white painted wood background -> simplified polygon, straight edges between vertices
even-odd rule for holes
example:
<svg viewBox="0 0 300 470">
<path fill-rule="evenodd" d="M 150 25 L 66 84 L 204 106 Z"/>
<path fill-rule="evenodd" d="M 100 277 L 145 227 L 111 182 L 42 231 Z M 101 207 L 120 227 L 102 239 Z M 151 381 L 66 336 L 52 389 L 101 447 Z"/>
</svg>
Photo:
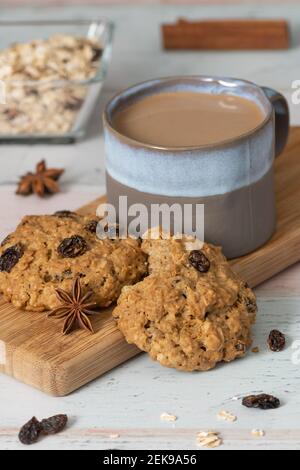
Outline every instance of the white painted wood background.
<svg viewBox="0 0 300 470">
<path fill-rule="evenodd" d="M 246 359 L 222 366 L 208 373 L 186 374 L 163 368 L 143 354 L 65 398 L 49 397 L 4 375 L 0 375 L 0 449 L 17 449 L 24 448 L 17 442 L 18 427 L 35 414 L 39 418 L 62 412 L 70 416 L 70 425 L 64 433 L 40 441 L 33 449 L 196 449 L 195 435 L 199 430 L 214 429 L 220 431 L 224 439 L 223 449 L 300 449 L 300 364 L 297 360 L 297 350 L 292 349 L 293 342 L 300 341 L 300 266 L 297 265 L 257 289 L 259 304 L 259 316 L 254 332 L 254 346 L 260 346 L 260 354 L 249 353 Z M 143 7 L 63 8 L 59 13 L 60 17 L 76 17 L 102 14 L 113 18 L 117 24 L 114 57 L 104 93 L 100 101 L 99 110 L 113 92 L 141 79 L 176 73 L 209 73 L 239 75 L 290 94 L 290 81 L 298 78 L 300 49 L 297 45 L 289 52 L 256 53 L 196 54 L 168 54 L 160 52 L 158 26 L 160 21 L 181 16 L 237 16 L 262 15 L 289 16 L 296 31 L 300 23 L 300 8 L 285 6 L 272 9 L 250 6 L 221 8 L 217 7 Z M 44 213 L 63 208 L 76 208 L 104 192 L 104 162 L 103 145 L 98 118 L 94 118 L 89 139 L 79 145 L 50 147 L 42 146 L 29 147 L 1 146 L 0 227 L 1 237 L 11 231 L 22 215 L 28 213 Z M 68 168 L 63 180 L 63 193 L 49 200 L 41 201 L 33 197 L 23 199 L 12 194 L 18 174 L 30 169 L 39 158 L 46 158 L 51 164 Z M 282 408 L 266 412 L 242 408 L 240 399 L 243 395 L 258 392 L 274 393 L 282 400 Z M 272 328 L 280 328 L 287 336 L 288 343 L 285 351 L 277 354 L 268 352 L 266 344 L 267 335 Z M 14 11 L 13 17 L 58 17 L 57 9 L 34 8 Z M 230 411 L 239 417 L 236 423 L 219 422 L 215 416 L 223 409 Z M 162 423 L 159 416 L 164 411 L 179 416 L 175 424 Z M 266 436 L 257 440 L 250 435 L 253 428 L 265 429 Z M 12 9 L 2 9 L 1 18 L 12 16 Z M 293 122 L 298 124 L 298 109 L 293 108 Z M 114 433 L 121 435 L 116 440 L 109 437 Z"/>
</svg>

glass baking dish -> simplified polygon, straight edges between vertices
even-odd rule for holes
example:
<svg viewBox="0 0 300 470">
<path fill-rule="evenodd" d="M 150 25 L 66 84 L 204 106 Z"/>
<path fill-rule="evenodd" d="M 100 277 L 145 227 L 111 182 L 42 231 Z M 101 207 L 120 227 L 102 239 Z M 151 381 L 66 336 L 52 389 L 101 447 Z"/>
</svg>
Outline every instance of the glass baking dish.
<svg viewBox="0 0 300 470">
<path fill-rule="evenodd" d="M 89 120 L 94 109 L 106 75 L 111 55 L 113 31 L 113 23 L 106 19 L 95 19 L 93 20 L 57 21 L 0 21 L 0 50 L 6 49 L 13 44 L 22 44 L 37 40 L 47 39 L 58 34 L 89 38 L 99 42 L 102 49 L 98 64 L 95 65 L 95 74 L 90 78 L 82 80 L 64 79 L 55 80 L 43 79 L 14 80 L 8 79 L 0 80 L 0 142 L 13 143 L 33 143 L 37 142 L 52 143 L 70 143 L 85 137 Z M 65 97 L 71 97 L 71 101 L 66 104 Z"/>
</svg>

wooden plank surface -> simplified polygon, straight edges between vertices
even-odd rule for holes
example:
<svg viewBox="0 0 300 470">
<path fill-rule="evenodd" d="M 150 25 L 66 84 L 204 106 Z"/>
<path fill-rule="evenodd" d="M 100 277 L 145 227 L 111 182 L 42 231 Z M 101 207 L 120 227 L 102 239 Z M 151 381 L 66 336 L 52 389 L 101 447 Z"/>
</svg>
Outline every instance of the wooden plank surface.
<svg viewBox="0 0 300 470">
<path fill-rule="evenodd" d="M 83 331 L 77 331 L 66 337 L 61 337 L 60 326 L 55 320 L 46 319 L 44 314 L 19 311 L 2 300 L 0 304 L 0 345 L 5 351 L 0 370 L 5 373 L 12 376 L 49 394 L 59 396 L 68 394 L 137 354 L 138 350 L 126 343 L 111 317 L 111 309 L 101 312 L 95 322 L 95 334 L 91 335 Z M 292 130 L 288 147 L 285 152 L 276 162 L 276 179 L 278 214 L 279 219 L 277 232 L 273 238 L 265 247 L 250 255 L 232 262 L 234 268 L 254 287 L 300 259 L 300 163 L 299 159 L 300 147 L 300 128 Z M 103 199 L 99 199 L 81 209 L 82 213 L 93 212 Z"/>
<path fill-rule="evenodd" d="M 161 28 L 162 32 L 163 45 L 165 49 L 174 50 L 249 50 L 286 49 L 290 46 L 289 35 L 289 29 L 287 21 L 275 19 L 273 20 L 251 19 L 236 19 L 232 20 L 224 19 L 215 20 L 189 21 L 184 19 L 180 19 L 175 23 L 167 24 L 163 24 Z"/>
</svg>

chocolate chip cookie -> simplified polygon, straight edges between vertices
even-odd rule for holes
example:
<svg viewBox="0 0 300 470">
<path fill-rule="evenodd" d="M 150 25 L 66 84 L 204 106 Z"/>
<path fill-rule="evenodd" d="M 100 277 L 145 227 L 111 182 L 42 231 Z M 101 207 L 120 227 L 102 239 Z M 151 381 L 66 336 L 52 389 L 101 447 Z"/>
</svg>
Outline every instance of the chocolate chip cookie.
<svg viewBox="0 0 300 470">
<path fill-rule="evenodd" d="M 245 355 L 247 349 L 251 344 L 251 326 L 255 321 L 257 307 L 254 293 L 232 270 L 219 248 L 185 239 L 179 240 L 174 239 L 168 240 L 143 240 L 142 248 L 148 255 L 150 275 L 134 286 L 124 288 L 113 314 L 120 329 L 129 343 L 135 344 L 142 350 L 148 352 L 153 359 L 159 361 L 162 365 L 188 371 L 198 370 L 205 371 L 213 368 L 221 361 L 229 362 Z"/>
<path fill-rule="evenodd" d="M 8 301 L 12 302 L 16 307 L 28 310 L 41 311 L 53 309 L 58 305 L 55 289 L 71 290 L 72 283 L 75 277 L 79 275 L 83 289 L 94 290 L 94 297 L 93 302 L 97 302 L 99 306 L 106 307 L 116 300 L 120 294 L 122 287 L 132 284 L 140 280 L 147 272 L 146 255 L 142 252 L 139 241 L 131 239 L 122 240 L 118 238 L 112 240 L 108 239 L 102 240 L 97 237 L 96 231 L 99 220 L 91 216 L 83 216 L 67 211 L 60 211 L 53 215 L 41 216 L 29 216 L 25 217 L 15 231 L 3 241 L 0 250 L 0 291 Z"/>
</svg>

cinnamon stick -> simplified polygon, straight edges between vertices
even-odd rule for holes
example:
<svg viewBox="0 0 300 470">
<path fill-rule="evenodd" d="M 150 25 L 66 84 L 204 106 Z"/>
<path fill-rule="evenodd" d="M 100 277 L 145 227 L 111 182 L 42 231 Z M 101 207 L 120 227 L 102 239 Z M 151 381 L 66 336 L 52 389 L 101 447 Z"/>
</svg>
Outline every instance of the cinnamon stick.
<svg viewBox="0 0 300 470">
<path fill-rule="evenodd" d="M 165 49 L 210 50 L 242 50 L 285 49 L 289 48 L 290 42 L 288 21 L 281 19 L 268 20 L 256 19 L 210 20 L 200 21 L 191 21 L 180 19 L 176 24 L 163 24 L 162 29 L 163 45 Z"/>
</svg>

